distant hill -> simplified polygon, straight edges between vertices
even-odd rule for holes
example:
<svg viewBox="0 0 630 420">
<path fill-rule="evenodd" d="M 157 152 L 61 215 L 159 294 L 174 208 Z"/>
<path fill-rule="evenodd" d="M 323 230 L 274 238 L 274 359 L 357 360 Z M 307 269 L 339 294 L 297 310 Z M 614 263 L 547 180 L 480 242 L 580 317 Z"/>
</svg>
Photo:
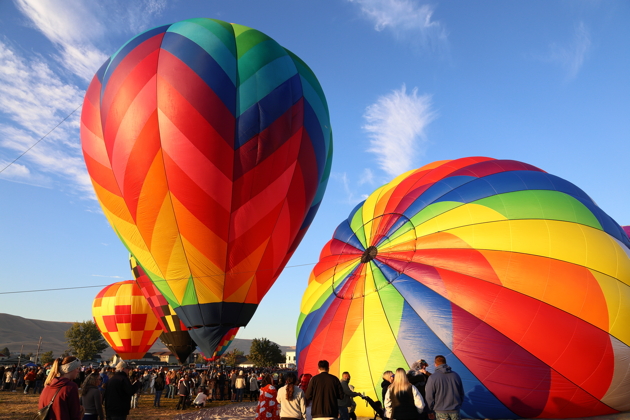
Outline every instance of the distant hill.
<svg viewBox="0 0 630 420">
<path fill-rule="evenodd" d="M 36 353 L 40 335 L 42 338 L 42 344 L 40 353 L 52 350 L 54 355 L 58 356 L 67 349 L 67 345 L 65 341 L 65 333 L 71 326 L 73 322 L 58 322 L 29 319 L 18 316 L 2 313 L 0 313 L 0 349 L 7 347 L 12 353 L 19 352 L 22 345 L 24 345 L 23 354 Z M 236 338 L 228 350 L 236 348 L 248 355 L 252 340 Z M 159 340 L 151 347 L 150 352 L 168 351 L 161 341 Z M 115 353 L 110 347 L 101 354 L 105 358 L 109 358 Z M 283 352 L 295 350 L 295 347 L 279 345 Z"/>
</svg>

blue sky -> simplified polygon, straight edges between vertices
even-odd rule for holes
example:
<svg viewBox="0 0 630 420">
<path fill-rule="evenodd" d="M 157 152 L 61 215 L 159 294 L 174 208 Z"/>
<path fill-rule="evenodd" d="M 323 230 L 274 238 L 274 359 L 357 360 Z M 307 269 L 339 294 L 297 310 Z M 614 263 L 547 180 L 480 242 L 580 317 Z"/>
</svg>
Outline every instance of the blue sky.
<svg viewBox="0 0 630 420">
<path fill-rule="evenodd" d="M 577 184 L 621 225 L 630 225 L 628 166 L 630 130 L 630 3 L 626 1 L 512 1 L 318 0 L 142 1 L 0 0 L 0 280 L 0 293 L 25 290 L 103 285 L 130 278 L 126 251 L 109 226 L 96 200 L 81 155 L 79 132 L 79 109 L 13 164 L 9 165 L 79 106 L 90 79 L 106 58 L 137 33 L 152 27 L 194 17 L 210 17 L 250 26 L 267 34 L 307 62 L 317 76 L 327 97 L 333 130 L 335 151 L 331 176 L 322 207 L 296 253 L 239 338 L 266 337 L 283 345 L 294 345 L 299 305 L 312 267 L 335 228 L 359 202 L 379 186 L 405 171 L 438 160 L 477 155 L 524 161 Z M 100 287 L 32 293 L 0 294 L 0 312 L 52 321 L 80 321 L 91 319 L 91 304 Z"/>
</svg>

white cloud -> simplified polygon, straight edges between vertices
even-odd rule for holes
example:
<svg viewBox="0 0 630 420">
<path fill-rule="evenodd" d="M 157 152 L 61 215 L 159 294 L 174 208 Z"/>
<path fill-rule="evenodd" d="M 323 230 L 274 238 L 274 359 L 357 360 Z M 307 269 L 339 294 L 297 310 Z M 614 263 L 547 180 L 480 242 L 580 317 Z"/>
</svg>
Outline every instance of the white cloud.
<svg viewBox="0 0 630 420">
<path fill-rule="evenodd" d="M 367 151 L 376 154 L 379 167 L 392 176 L 398 175 L 417 166 L 415 159 L 424 154 L 426 141 L 425 131 L 428 124 L 436 117 L 431 108 L 431 97 L 427 95 L 419 96 L 415 87 L 411 93 L 407 94 L 404 84 L 401 89 L 381 97 L 373 104 L 368 107 L 364 116 L 368 124 L 362 127 L 369 133 L 371 147 Z"/>
<path fill-rule="evenodd" d="M 363 14 L 374 23 L 376 31 L 390 30 L 396 37 L 403 38 L 407 42 L 414 42 L 418 47 L 435 50 L 441 50 L 447 46 L 447 32 L 441 23 L 433 19 L 434 7 L 427 4 L 420 4 L 412 0 L 347 0 L 359 5 Z"/>
<path fill-rule="evenodd" d="M 568 44 L 564 46 L 554 43 L 549 46 L 550 51 L 547 60 L 558 64 L 565 69 L 568 80 L 574 80 L 582 66 L 591 46 L 591 40 L 590 33 L 582 21 L 575 26 L 572 38 Z"/>
<path fill-rule="evenodd" d="M 361 186 L 365 184 L 372 185 L 374 184 L 374 175 L 372 170 L 368 168 L 364 168 L 362 175 L 358 182 L 358 185 Z"/>
<path fill-rule="evenodd" d="M 103 47 L 111 53 L 120 46 L 110 46 L 107 35 L 124 33 L 132 36 L 146 29 L 151 19 L 165 10 L 167 0 L 147 0 L 131 2 L 121 0 L 107 2 L 105 6 L 97 2 L 78 0 L 14 0 L 17 8 L 33 23 L 34 27 L 47 37 L 59 51 L 56 60 L 67 69 L 87 81 L 91 80 L 94 74 L 109 56 L 102 51 Z"/>
<path fill-rule="evenodd" d="M 0 176 L 4 179 L 49 187 L 53 184 L 49 175 L 61 176 L 70 181 L 81 191 L 93 194 L 81 155 L 78 128 L 79 111 L 75 112 L 70 118 L 53 131 L 42 141 L 33 147 L 35 143 L 72 112 L 82 101 L 83 91 L 73 85 L 65 83 L 51 70 L 41 57 L 34 57 L 28 61 L 17 55 L 14 50 L 0 41 L 0 115 L 6 116 L 6 121 L 0 122 L 0 144 L 4 165 L 0 166 L 0 171 L 5 168 Z M 10 162 L 28 150 L 20 160 L 7 167 Z"/>
</svg>

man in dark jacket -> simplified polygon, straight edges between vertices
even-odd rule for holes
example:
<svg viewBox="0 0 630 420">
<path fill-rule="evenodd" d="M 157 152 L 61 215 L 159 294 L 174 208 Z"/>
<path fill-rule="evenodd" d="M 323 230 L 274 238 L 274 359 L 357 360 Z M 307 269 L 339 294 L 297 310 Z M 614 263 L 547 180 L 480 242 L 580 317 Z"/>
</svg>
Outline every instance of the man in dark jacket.
<svg viewBox="0 0 630 420">
<path fill-rule="evenodd" d="M 349 382 L 351 378 L 349 372 L 343 372 L 342 375 L 341 383 L 344 394 L 344 398 L 338 400 L 339 419 L 344 420 L 349 420 L 349 415 L 350 407 L 352 407 L 353 399 L 355 397 L 360 397 L 362 394 L 354 392 L 350 389 Z"/>
<path fill-rule="evenodd" d="M 122 361 L 117 364 L 115 374 L 110 378 L 105 389 L 104 399 L 105 403 L 106 415 L 107 420 L 125 420 L 131 408 L 131 399 L 134 393 L 133 388 L 128 376 L 130 370 L 126 362 Z"/>
<path fill-rule="evenodd" d="M 337 399 L 343 399 L 345 395 L 339 379 L 335 376 L 328 373 L 329 367 L 329 363 L 325 359 L 318 362 L 319 374 L 312 377 L 309 383 L 306 393 L 306 399 L 312 401 L 311 412 L 313 420 L 318 419 L 336 419 L 339 414 Z"/>
<path fill-rule="evenodd" d="M 425 391 L 426 393 L 426 400 L 428 408 L 434 412 L 434 416 L 430 414 L 429 417 L 439 420 L 460 420 L 460 410 L 464 397 L 464 392 L 462 382 L 460 376 L 449 367 L 444 356 L 438 355 L 435 359 L 435 373 L 428 377 Z"/>
</svg>

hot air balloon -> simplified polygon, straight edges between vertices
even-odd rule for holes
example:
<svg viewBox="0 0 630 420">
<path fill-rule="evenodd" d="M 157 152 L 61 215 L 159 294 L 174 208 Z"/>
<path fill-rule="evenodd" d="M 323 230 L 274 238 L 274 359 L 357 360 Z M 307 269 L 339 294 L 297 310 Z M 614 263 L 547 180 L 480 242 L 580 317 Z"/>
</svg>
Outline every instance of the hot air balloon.
<svg viewBox="0 0 630 420">
<path fill-rule="evenodd" d="M 159 322 L 163 332 L 160 336 L 161 340 L 181 364 L 185 363 L 197 346 L 190 336 L 187 329 L 165 299 L 133 257 L 134 256 L 130 256 L 130 264 L 132 272 L 137 284 Z"/>
<path fill-rule="evenodd" d="M 209 357 L 203 356 L 207 361 L 212 362 L 218 360 L 227 350 L 236 336 L 238 332 L 239 328 L 234 328 L 229 330 L 227 334 L 222 338 L 215 350 Z"/>
<path fill-rule="evenodd" d="M 229 329 L 246 325 L 264 296 L 290 258 L 317 212 L 329 177 L 332 154 L 332 138 L 326 100 L 315 75 L 302 60 L 263 33 L 247 27 L 211 19 L 191 19 L 148 30 L 126 43 L 96 73 L 85 95 L 81 119 L 81 136 L 84 159 L 98 199 L 113 229 L 181 319 L 200 348 L 210 355 Z"/>
<path fill-rule="evenodd" d="M 301 304 L 297 348 L 299 373 L 316 373 L 317 360 L 326 359 L 331 363 L 331 373 L 351 372 L 356 391 L 381 399 L 381 373 L 401 367 L 407 369 L 416 361 L 442 355 L 463 380 L 466 395 L 462 418 L 563 418 L 602 415 L 630 410 L 630 241 L 620 226 L 575 185 L 530 165 L 515 161 L 473 157 L 434 163 L 402 175 L 372 193 L 337 228 L 313 270 Z M 360 406 L 356 415 L 371 415 Z"/>
<path fill-rule="evenodd" d="M 92 310 L 94 321 L 105 339 L 121 358 L 130 360 L 143 358 L 160 335 L 162 330 L 148 303 L 141 293 L 140 289 L 134 281 L 129 280 L 112 284 L 101 290 L 93 301 Z"/>
</svg>

